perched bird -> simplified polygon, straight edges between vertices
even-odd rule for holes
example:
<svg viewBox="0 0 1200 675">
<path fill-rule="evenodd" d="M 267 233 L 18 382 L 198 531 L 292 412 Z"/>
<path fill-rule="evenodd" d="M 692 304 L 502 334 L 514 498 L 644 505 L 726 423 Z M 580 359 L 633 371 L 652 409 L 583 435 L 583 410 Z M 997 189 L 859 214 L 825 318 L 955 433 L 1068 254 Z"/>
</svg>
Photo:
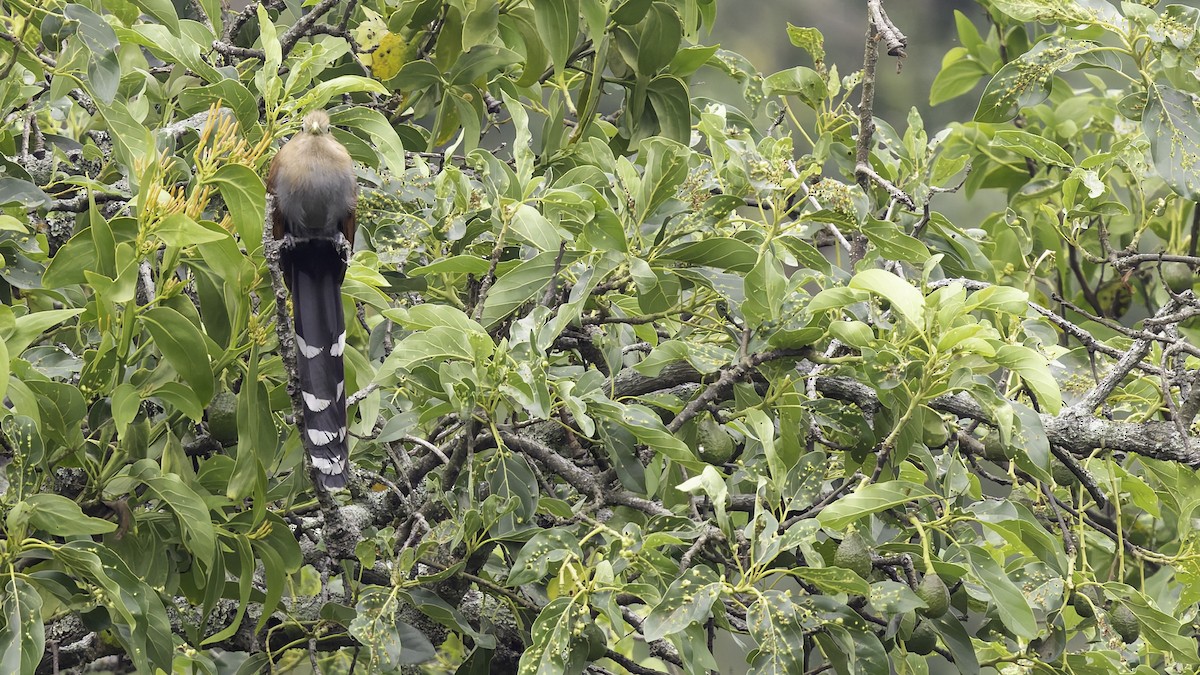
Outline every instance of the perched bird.
<svg viewBox="0 0 1200 675">
<path fill-rule="evenodd" d="M 273 236 L 280 241 L 280 261 L 285 282 L 291 293 L 297 350 L 297 367 L 303 404 L 303 418 L 306 431 L 303 443 L 322 484 L 329 489 L 345 487 L 348 477 L 348 439 L 343 354 L 347 342 L 341 290 L 354 237 L 357 190 L 351 157 L 345 147 L 330 135 L 330 119 L 324 111 L 316 110 L 305 116 L 301 130 L 278 151 L 271 164 L 266 189 L 274 196 Z"/>
</svg>

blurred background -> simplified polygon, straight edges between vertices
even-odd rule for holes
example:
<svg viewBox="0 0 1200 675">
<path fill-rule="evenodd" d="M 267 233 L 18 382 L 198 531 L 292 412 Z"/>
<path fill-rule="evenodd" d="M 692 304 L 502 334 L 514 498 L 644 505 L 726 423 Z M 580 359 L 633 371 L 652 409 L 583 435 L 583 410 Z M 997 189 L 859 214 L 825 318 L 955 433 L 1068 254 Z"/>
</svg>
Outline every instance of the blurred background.
<svg viewBox="0 0 1200 675">
<path fill-rule="evenodd" d="M 746 57 L 766 74 L 799 65 L 812 66 L 806 54 L 790 44 L 786 32 L 786 23 L 817 28 L 824 34 L 827 64 L 836 64 L 841 75 L 852 73 L 862 67 L 866 26 L 866 1 L 860 0 L 718 0 L 718 22 L 707 44 L 717 43 Z M 928 92 L 945 53 L 958 44 L 954 20 L 954 9 L 968 16 L 985 37 L 989 28 L 985 13 L 976 2 L 968 0 L 894 0 L 882 4 L 895 25 L 909 38 L 908 55 L 897 75 L 895 58 L 882 55 L 879 62 L 875 113 L 902 131 L 908 110 L 915 105 L 921 113 L 927 130 L 938 129 L 951 120 L 968 120 L 974 112 L 980 92 L 944 103 L 935 108 L 929 107 Z"/>
</svg>

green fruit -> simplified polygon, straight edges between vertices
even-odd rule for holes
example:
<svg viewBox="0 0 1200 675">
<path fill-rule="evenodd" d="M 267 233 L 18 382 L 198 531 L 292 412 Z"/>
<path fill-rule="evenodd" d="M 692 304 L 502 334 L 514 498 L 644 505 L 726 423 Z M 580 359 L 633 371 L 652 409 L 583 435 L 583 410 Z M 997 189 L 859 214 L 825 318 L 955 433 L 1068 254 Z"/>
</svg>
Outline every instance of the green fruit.
<svg viewBox="0 0 1200 675">
<path fill-rule="evenodd" d="M 865 538 L 856 533 L 850 533 L 839 543 L 833 558 L 833 565 L 849 569 L 865 579 L 869 578 L 872 568 L 871 550 Z"/>
<path fill-rule="evenodd" d="M 224 445 L 229 445 L 237 442 L 238 438 L 237 421 L 237 396 L 229 391 L 222 391 L 214 396 L 207 410 L 208 429 L 211 436 Z"/>
<path fill-rule="evenodd" d="M 927 573 L 916 589 L 917 596 L 926 603 L 927 607 L 919 610 L 924 615 L 933 618 L 940 617 L 948 611 L 950 603 L 950 596 L 949 589 L 937 573 Z"/>
<path fill-rule="evenodd" d="M 1177 262 L 1165 262 L 1160 267 L 1160 274 L 1164 283 L 1174 293 L 1180 293 L 1192 289 L 1196 276 L 1192 269 L 1187 263 Z"/>
<path fill-rule="evenodd" d="M 1137 640 L 1140 635 L 1140 626 L 1135 615 L 1124 604 L 1119 604 L 1108 612 L 1108 619 L 1109 623 L 1115 632 L 1119 635 L 1125 643 L 1131 643 Z"/>
<path fill-rule="evenodd" d="M 608 646 L 608 639 L 603 629 L 593 622 L 588 622 L 584 628 L 582 636 L 586 640 L 588 647 L 588 661 L 595 661 L 605 657 Z"/>
<path fill-rule="evenodd" d="M 1002 442 L 999 434 L 995 431 L 990 431 L 982 440 L 984 448 L 983 454 L 986 459 L 997 462 L 1006 460 L 1011 458 L 1012 454 L 1012 450 Z"/>
<path fill-rule="evenodd" d="M 1095 614 L 1095 609 L 1101 606 L 1101 600 L 1095 587 L 1091 586 L 1087 586 L 1074 591 L 1071 596 L 1071 602 L 1072 606 L 1078 615 L 1083 618 L 1092 618 Z"/>
<path fill-rule="evenodd" d="M 921 621 L 914 629 L 911 636 L 905 642 L 905 646 L 908 651 L 920 655 L 927 655 L 931 653 L 936 646 L 938 637 L 931 622 L 927 621 Z"/>
<path fill-rule="evenodd" d="M 722 425 L 707 415 L 697 423 L 697 447 L 700 459 L 708 464 L 719 465 L 724 464 L 732 458 L 734 450 L 734 442 Z"/>
<path fill-rule="evenodd" d="M 1051 460 L 1051 474 L 1054 481 L 1057 485 L 1064 486 L 1071 486 L 1078 482 L 1078 479 L 1068 466 L 1057 459 Z"/>
<path fill-rule="evenodd" d="M 922 437 L 922 441 L 928 448 L 940 448 L 945 446 L 949 442 L 950 436 L 950 432 L 947 425 L 936 413 L 926 412 L 923 420 Z"/>
<path fill-rule="evenodd" d="M 1133 298 L 1133 288 L 1119 276 L 1102 285 L 1096 291 L 1096 297 L 1099 304 L 1104 310 L 1105 317 L 1117 319 L 1121 318 L 1130 308 Z"/>
</svg>

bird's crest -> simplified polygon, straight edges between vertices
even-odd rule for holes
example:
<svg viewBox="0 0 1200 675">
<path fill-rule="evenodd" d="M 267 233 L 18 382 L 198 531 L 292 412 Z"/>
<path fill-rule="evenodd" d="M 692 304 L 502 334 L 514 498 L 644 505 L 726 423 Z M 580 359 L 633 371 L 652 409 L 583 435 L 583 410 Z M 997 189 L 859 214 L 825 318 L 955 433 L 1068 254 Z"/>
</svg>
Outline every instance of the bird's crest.
<svg viewBox="0 0 1200 675">
<path fill-rule="evenodd" d="M 305 116 L 302 127 L 302 131 L 316 135 L 323 135 L 329 133 L 330 121 L 328 114 L 323 110 L 318 109 L 310 112 Z"/>
</svg>

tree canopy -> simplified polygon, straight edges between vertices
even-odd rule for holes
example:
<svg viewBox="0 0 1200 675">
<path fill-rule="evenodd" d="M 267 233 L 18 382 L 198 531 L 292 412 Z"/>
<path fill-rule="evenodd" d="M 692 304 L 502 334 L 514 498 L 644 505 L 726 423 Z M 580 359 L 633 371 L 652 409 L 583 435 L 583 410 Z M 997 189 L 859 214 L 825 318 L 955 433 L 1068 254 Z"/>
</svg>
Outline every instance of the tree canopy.
<svg viewBox="0 0 1200 675">
<path fill-rule="evenodd" d="M 235 11 L 219 0 L 6 0 L 0 12 L 0 587 L 0 663 L 6 673 L 47 673 L 89 665 L 115 672 L 683 673 L 1190 672 L 1199 666 L 1200 545 L 1193 518 L 1200 502 L 1198 245 L 1200 241 L 1200 9 L 1148 0 L 979 0 L 986 24 L 955 12 L 958 44 L 943 56 L 928 103 L 971 100 L 974 116 L 928 130 L 916 108 L 902 120 L 875 117 L 876 85 L 916 50 L 879 0 L 846 4 L 865 34 L 862 62 L 829 63 L 820 26 L 779 25 L 795 47 L 793 68 L 765 74 L 741 55 L 708 43 L 718 0 L 261 0 Z M 360 231 L 344 288 L 354 481 L 347 492 L 313 488 L 298 436 L 294 349 L 262 176 L 274 152 L 314 108 L 324 108 L 358 165 Z"/>
</svg>

